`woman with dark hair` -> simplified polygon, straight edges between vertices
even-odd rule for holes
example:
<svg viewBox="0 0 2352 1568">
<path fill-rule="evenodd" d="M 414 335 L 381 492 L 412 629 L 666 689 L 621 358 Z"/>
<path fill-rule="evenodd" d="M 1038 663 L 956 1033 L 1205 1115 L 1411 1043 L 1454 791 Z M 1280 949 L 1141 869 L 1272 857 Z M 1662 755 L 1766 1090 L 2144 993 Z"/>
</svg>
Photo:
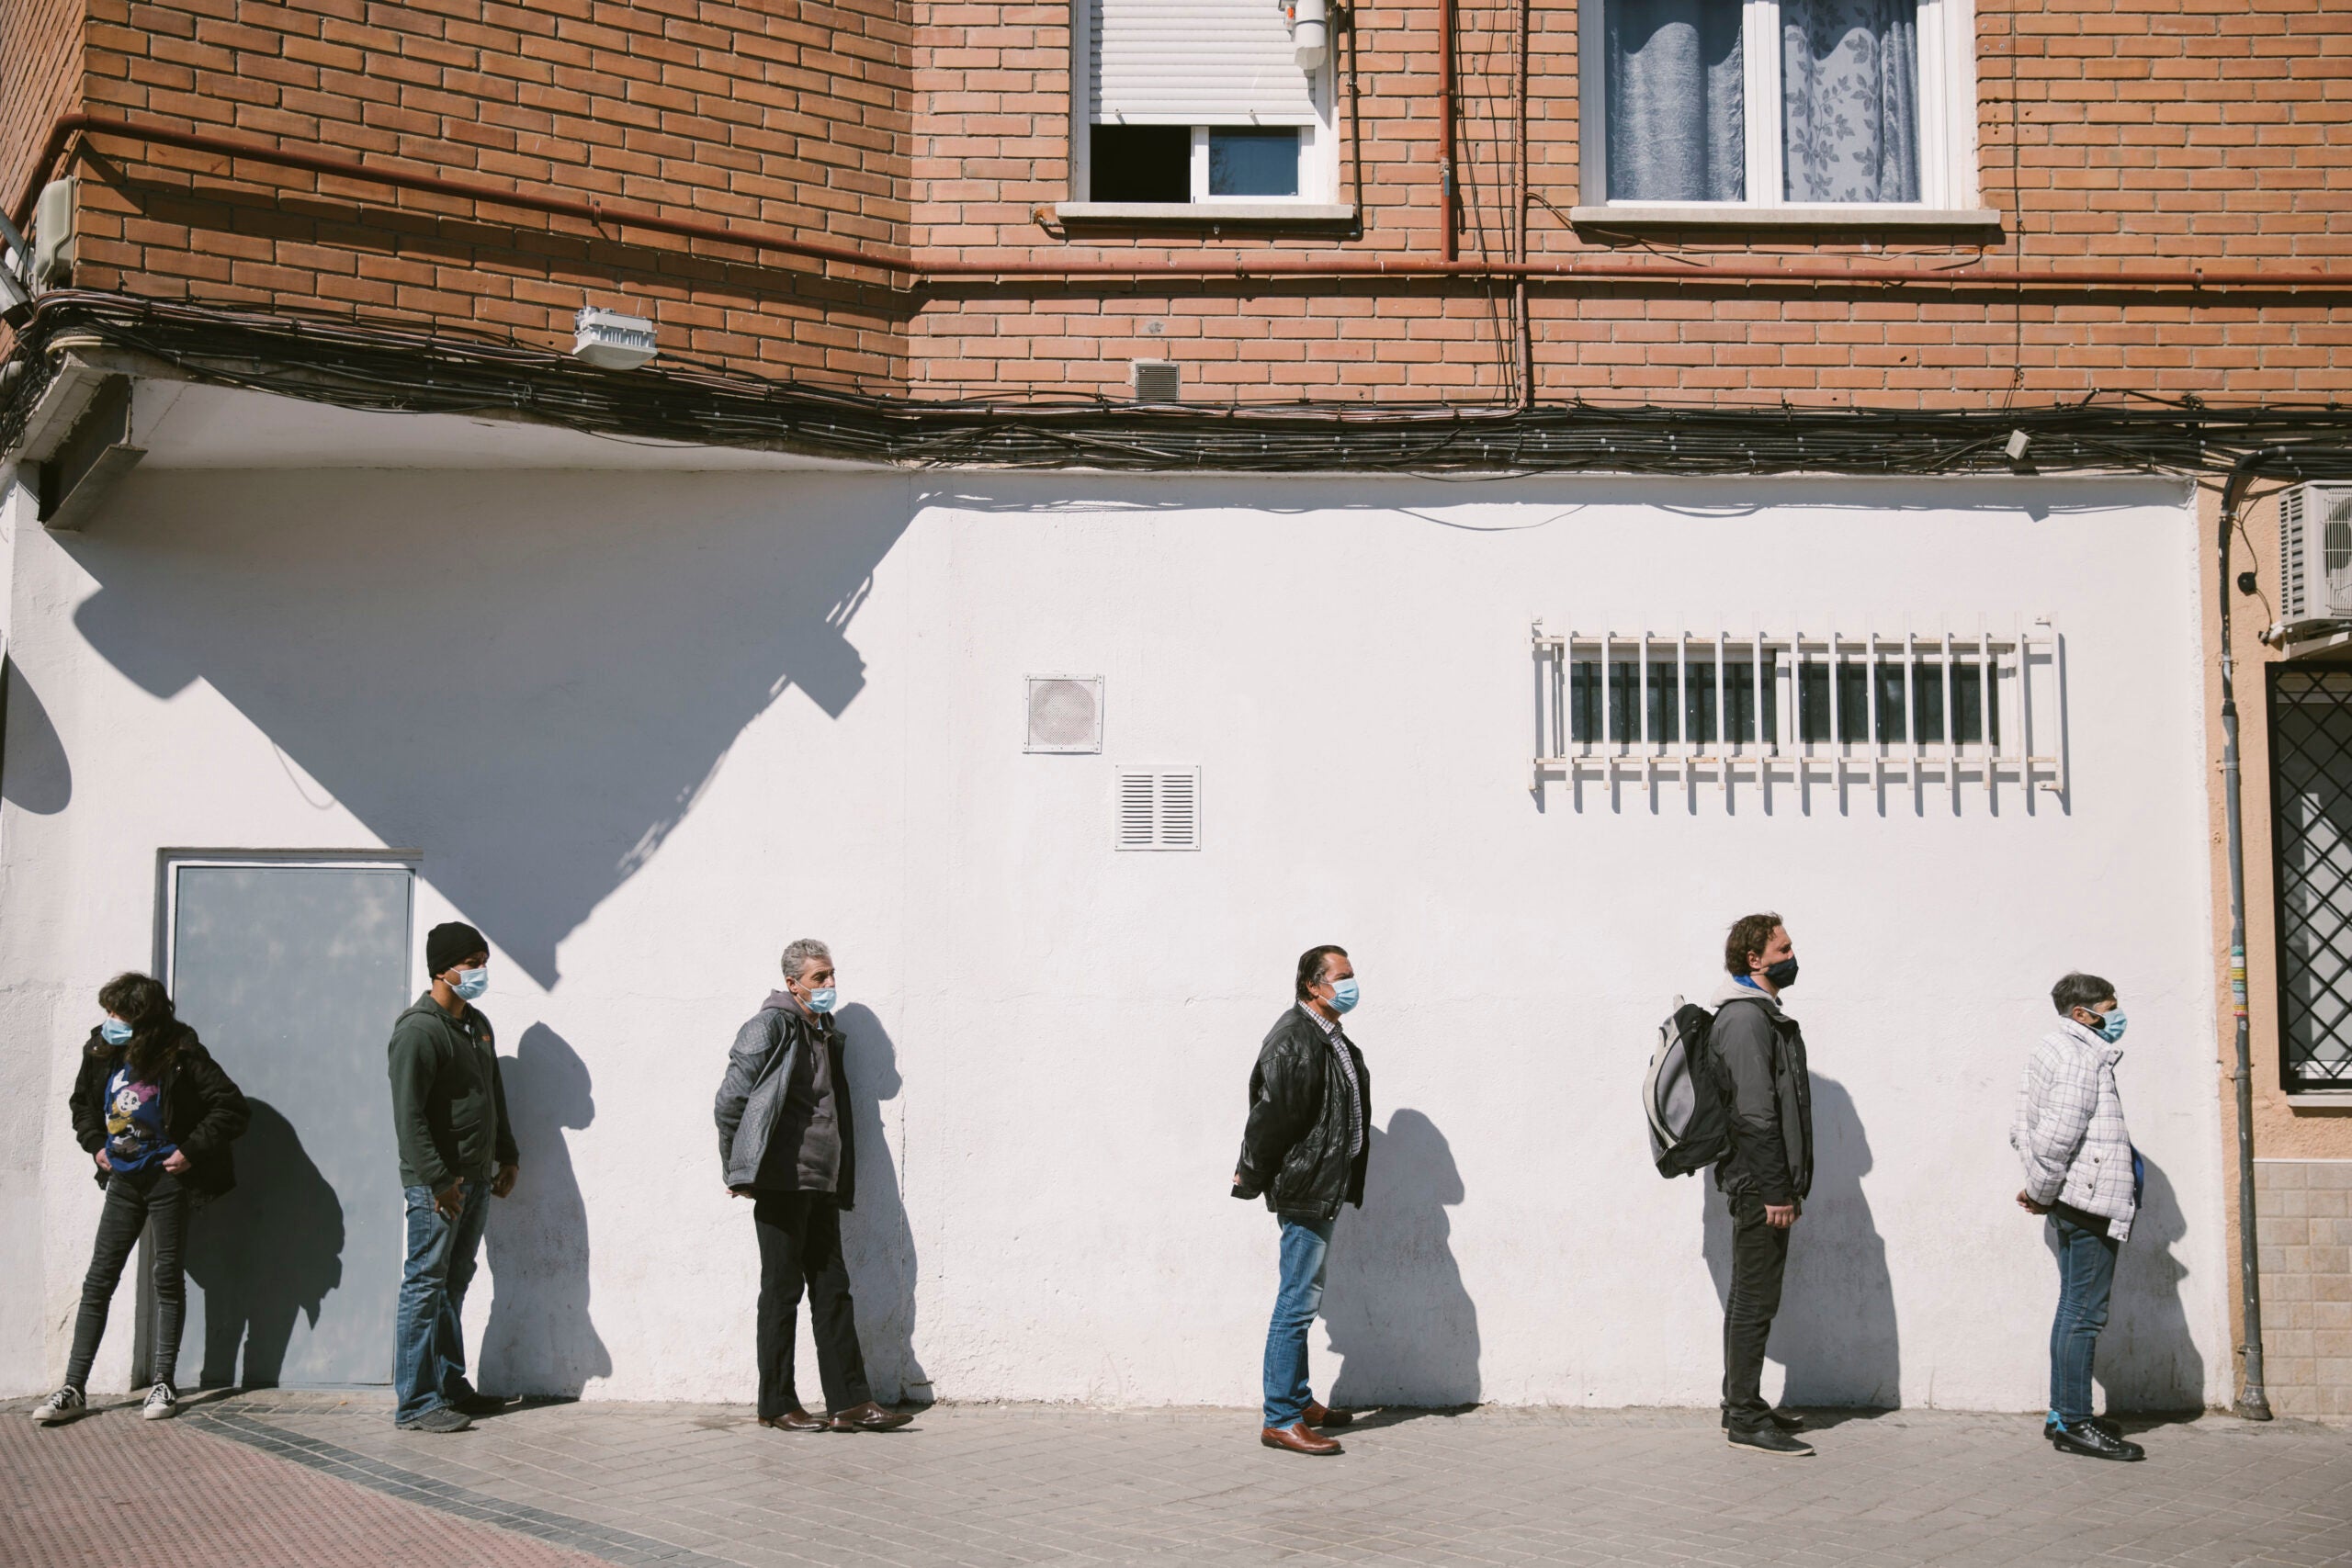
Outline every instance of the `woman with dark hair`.
<svg viewBox="0 0 2352 1568">
<path fill-rule="evenodd" d="M 85 1386 L 106 1326 L 110 1302 L 140 1234 L 153 1224 L 156 1309 L 153 1384 L 141 1413 L 149 1420 L 176 1413 L 175 1366 L 185 1310 L 182 1249 L 192 1204 L 227 1191 L 234 1185 L 230 1144 L 245 1130 L 251 1113 L 243 1094 L 175 1012 L 164 987 L 151 976 L 126 973 L 107 983 L 97 997 L 106 1016 L 89 1035 L 70 1101 L 74 1134 L 93 1158 L 105 1196 L 64 1384 L 35 1408 L 32 1418 L 44 1425 L 68 1420 L 86 1409 Z"/>
</svg>

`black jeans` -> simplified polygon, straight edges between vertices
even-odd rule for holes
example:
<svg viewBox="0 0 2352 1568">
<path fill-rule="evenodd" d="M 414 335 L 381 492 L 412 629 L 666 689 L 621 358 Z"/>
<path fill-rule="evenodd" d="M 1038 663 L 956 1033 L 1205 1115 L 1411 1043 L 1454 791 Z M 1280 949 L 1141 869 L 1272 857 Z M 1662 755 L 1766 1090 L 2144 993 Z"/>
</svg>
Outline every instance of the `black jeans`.
<svg viewBox="0 0 2352 1568">
<path fill-rule="evenodd" d="M 856 1334 L 850 1284 L 841 1248 L 840 1212 L 831 1192 L 771 1192 L 756 1197 L 753 1215 L 761 1255 L 761 1288 L 757 1310 L 758 1415 L 772 1419 L 798 1405 L 794 1372 L 797 1309 L 806 1284 L 820 1378 L 829 1411 L 841 1411 L 872 1401 Z"/>
<path fill-rule="evenodd" d="M 1752 1192 L 1741 1192 L 1729 1199 L 1734 1224 L 1731 1286 L 1724 1312 L 1723 1405 L 1733 1426 L 1751 1427 L 1764 1423 L 1770 1407 L 1759 1393 L 1769 1336 L 1781 1303 L 1790 1230 L 1772 1228 L 1765 1223 L 1763 1200 Z"/>
<path fill-rule="evenodd" d="M 65 1382 L 78 1389 L 85 1388 L 107 1321 L 110 1302 L 143 1229 L 152 1222 L 153 1234 L 153 1276 L 157 1303 L 152 1376 L 156 1381 L 173 1383 L 185 1312 L 183 1254 L 190 1201 L 188 1191 L 171 1175 L 156 1167 L 109 1176 L 91 1261 L 83 1291 Z"/>
</svg>

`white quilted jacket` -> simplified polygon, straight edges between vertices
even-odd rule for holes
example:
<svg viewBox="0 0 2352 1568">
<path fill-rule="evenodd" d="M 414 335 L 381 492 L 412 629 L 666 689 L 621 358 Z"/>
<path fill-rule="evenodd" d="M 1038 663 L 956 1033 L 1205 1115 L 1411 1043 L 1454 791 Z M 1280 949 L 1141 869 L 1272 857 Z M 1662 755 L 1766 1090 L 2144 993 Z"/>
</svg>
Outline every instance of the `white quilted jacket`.
<svg viewBox="0 0 2352 1568">
<path fill-rule="evenodd" d="M 2061 1202 L 2109 1220 L 2109 1236 L 2120 1241 L 2127 1235 L 2135 1212 L 2132 1152 L 2114 1074 L 2123 1050 L 2068 1019 L 2038 1044 L 2030 1059 L 2019 1092 L 2009 1140 L 2023 1162 L 2026 1193 L 2039 1203 Z"/>
</svg>

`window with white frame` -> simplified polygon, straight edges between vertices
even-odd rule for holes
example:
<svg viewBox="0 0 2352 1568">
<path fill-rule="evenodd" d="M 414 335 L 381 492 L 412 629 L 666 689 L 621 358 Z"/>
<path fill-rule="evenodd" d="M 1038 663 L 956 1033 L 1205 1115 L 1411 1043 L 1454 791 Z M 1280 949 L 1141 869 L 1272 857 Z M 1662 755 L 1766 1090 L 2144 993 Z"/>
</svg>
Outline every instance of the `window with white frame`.
<svg viewBox="0 0 2352 1568">
<path fill-rule="evenodd" d="M 1598 0 L 1587 6 L 1583 46 L 1585 202 L 1638 217 L 1643 208 L 1713 207 L 1730 216 L 1835 217 L 1849 220 L 1975 209 L 1977 194 L 1973 3 L 1969 0 Z"/>
<path fill-rule="evenodd" d="M 1334 202 L 1337 183 L 1332 55 L 1321 0 L 1073 0 L 1072 199 L 1080 205 L 1264 209 L 1269 214 Z"/>
<path fill-rule="evenodd" d="M 1756 784 L 1769 794 L 1775 782 L 1797 786 L 1901 784 L 1924 798 L 1928 787 L 1948 790 L 1956 807 L 1965 789 L 1992 795 L 2003 783 L 2065 795 L 2068 785 L 2062 703 L 2063 643 L 2047 620 L 2002 631 L 1675 633 L 1532 630 L 1537 678 L 1536 788 L 1551 778 L 1604 784 Z"/>
</svg>

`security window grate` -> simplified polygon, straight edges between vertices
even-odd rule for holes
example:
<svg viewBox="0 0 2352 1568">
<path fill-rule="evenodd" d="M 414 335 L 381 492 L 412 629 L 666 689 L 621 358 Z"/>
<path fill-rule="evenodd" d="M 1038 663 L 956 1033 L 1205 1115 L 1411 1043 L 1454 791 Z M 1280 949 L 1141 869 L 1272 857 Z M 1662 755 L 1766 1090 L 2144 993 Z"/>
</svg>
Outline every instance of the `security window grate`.
<svg viewBox="0 0 2352 1568">
<path fill-rule="evenodd" d="M 2065 755 L 2055 689 L 2061 641 L 2047 621 L 2005 633 L 1669 633 L 1532 632 L 1538 682 L 1536 784 L 1547 778 L 1701 782 L 1843 785 L 1854 780 L 1948 785 L 1957 804 L 1963 783 L 1990 792 L 2006 780 L 2065 792 Z"/>
<path fill-rule="evenodd" d="M 2281 1070 L 2287 1090 L 2352 1089 L 2352 669 L 2285 665 L 2269 667 L 2269 705 Z"/>
</svg>

